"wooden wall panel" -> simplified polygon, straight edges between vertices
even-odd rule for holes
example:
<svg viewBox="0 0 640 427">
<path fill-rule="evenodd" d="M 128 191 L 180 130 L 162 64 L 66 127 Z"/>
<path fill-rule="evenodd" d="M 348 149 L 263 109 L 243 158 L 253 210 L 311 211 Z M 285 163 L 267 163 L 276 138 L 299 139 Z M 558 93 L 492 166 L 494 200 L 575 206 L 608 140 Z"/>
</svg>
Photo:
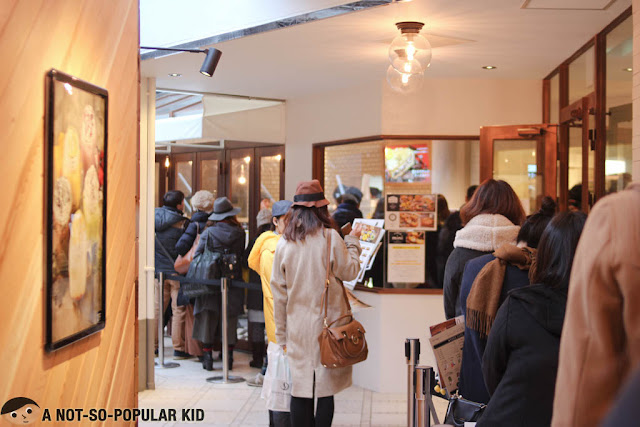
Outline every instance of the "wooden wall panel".
<svg viewBox="0 0 640 427">
<path fill-rule="evenodd" d="M 0 214 L 0 291 L 2 297 L 0 340 L 2 351 L 0 358 L 0 405 L 10 398 L 20 396 L 30 397 L 45 408 L 131 408 L 137 405 L 136 326 L 136 226 L 137 192 L 136 187 L 139 108 L 139 6 L 137 0 L 83 1 L 72 0 L 3 0 L 0 5 L 0 57 L 4 59 L 0 72 L 0 173 L 4 204 Z M 103 87 L 109 91 L 109 103 L 107 251 L 107 321 L 105 330 L 50 354 L 44 352 L 45 304 L 43 224 L 43 170 L 45 74 L 52 67 Z"/>
</svg>

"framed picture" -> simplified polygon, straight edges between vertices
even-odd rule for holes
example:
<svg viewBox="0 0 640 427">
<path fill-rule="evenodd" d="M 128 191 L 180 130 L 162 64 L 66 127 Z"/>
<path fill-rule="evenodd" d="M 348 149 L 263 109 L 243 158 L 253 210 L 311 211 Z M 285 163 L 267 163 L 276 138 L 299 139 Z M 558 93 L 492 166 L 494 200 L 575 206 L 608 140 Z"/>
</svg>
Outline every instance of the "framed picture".
<svg viewBox="0 0 640 427">
<path fill-rule="evenodd" d="M 107 135 L 108 94 L 106 90 L 53 69 L 46 74 L 45 103 L 45 210 L 46 334 L 45 350 L 53 351 L 96 332 L 104 328 L 106 319 L 105 287 L 106 265 Z"/>
</svg>

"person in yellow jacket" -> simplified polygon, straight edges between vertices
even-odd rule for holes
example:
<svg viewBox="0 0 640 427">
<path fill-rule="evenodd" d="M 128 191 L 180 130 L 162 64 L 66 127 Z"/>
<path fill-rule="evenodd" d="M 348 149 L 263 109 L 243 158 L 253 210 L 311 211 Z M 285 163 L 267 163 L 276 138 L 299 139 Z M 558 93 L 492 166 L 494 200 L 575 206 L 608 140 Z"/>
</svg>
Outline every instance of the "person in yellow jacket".
<svg viewBox="0 0 640 427">
<path fill-rule="evenodd" d="M 292 205 L 291 201 L 283 200 L 275 203 L 272 207 L 272 220 L 275 230 L 262 233 L 256 240 L 248 258 L 248 263 L 249 267 L 258 273 L 261 279 L 263 294 L 263 306 L 265 321 L 265 328 L 270 345 L 277 344 L 275 336 L 274 303 L 270 283 L 274 256 L 277 244 L 284 229 L 284 216 Z M 290 426 L 289 412 L 270 411 L 269 410 L 270 426 Z"/>
</svg>

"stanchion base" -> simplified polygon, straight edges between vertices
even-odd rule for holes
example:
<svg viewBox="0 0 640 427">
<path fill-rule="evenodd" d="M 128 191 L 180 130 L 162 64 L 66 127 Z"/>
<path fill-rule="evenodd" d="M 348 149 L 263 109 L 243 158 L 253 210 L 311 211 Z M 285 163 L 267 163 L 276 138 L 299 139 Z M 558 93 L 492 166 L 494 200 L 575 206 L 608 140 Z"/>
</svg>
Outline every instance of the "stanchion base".
<svg viewBox="0 0 640 427">
<path fill-rule="evenodd" d="M 207 378 L 206 381 L 210 383 L 219 384 L 238 383 L 243 382 L 246 380 L 242 377 L 234 376 L 229 375 L 226 381 L 225 381 L 223 376 L 218 376 Z"/>
<path fill-rule="evenodd" d="M 159 364 L 155 365 L 159 368 L 163 368 L 166 369 L 179 367 L 180 365 L 179 363 L 171 362 L 165 362 L 165 363 L 161 365 Z"/>
</svg>

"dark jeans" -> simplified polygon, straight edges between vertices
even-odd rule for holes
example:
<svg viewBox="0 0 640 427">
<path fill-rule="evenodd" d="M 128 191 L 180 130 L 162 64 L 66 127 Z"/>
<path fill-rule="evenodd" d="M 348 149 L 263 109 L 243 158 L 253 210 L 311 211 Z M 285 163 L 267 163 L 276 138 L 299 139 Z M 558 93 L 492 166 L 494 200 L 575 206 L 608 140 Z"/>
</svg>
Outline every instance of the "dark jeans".
<svg viewBox="0 0 640 427">
<path fill-rule="evenodd" d="M 288 412 L 269 411 L 269 427 L 291 427 L 291 422 L 290 413 Z"/>
<path fill-rule="evenodd" d="M 310 398 L 300 398 L 291 396 L 291 423 L 292 427 L 331 427 L 334 411 L 334 396 L 318 398 L 317 405 L 314 418 L 314 399 Z"/>
</svg>

